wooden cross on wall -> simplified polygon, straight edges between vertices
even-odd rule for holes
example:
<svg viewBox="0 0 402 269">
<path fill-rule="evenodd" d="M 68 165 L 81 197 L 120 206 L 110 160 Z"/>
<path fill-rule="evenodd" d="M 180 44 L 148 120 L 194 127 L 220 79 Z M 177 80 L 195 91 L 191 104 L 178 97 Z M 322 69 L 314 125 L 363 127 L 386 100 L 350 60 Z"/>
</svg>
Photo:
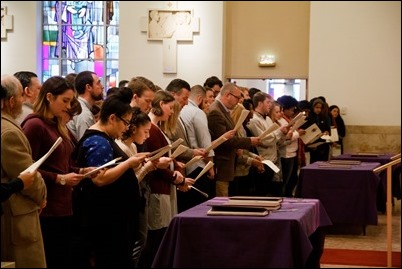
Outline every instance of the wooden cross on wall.
<svg viewBox="0 0 402 269">
<path fill-rule="evenodd" d="M 149 9 L 146 17 L 141 18 L 141 32 L 147 32 L 147 39 L 150 41 L 163 41 L 163 73 L 169 74 L 170 73 L 177 73 L 177 41 L 193 41 L 193 34 L 199 32 L 199 18 L 194 18 L 192 10 L 184 9 L 185 10 L 178 9 L 173 7 L 172 2 L 168 2 L 166 9 Z"/>
<path fill-rule="evenodd" d="M 1 6 L 1 37 L 2 39 L 6 39 L 7 37 L 7 31 L 13 30 L 13 16 L 11 15 L 7 15 L 7 7 L 5 6 Z"/>
</svg>

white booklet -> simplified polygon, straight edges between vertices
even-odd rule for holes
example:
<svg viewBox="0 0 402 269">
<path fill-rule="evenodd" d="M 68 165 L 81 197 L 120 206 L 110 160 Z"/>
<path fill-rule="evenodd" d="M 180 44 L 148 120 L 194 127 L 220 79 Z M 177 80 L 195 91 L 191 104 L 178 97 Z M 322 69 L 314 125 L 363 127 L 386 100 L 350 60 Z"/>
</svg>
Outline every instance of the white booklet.
<svg viewBox="0 0 402 269">
<path fill-rule="evenodd" d="M 212 142 L 210 146 L 205 149 L 206 152 L 208 152 L 218 147 L 218 146 L 228 140 L 224 137 L 224 134 Z"/>
<path fill-rule="evenodd" d="M 339 137 L 338 135 L 337 128 L 333 127 L 331 127 L 331 135 L 325 135 L 321 136 L 321 138 L 327 140 L 327 142 L 335 142 L 339 141 Z"/>
<path fill-rule="evenodd" d="M 63 140 L 61 137 L 59 137 L 52 146 L 47 153 L 34 163 L 23 171 L 22 170 L 21 174 L 24 173 L 29 172 L 31 173 L 39 168 L 43 163 L 52 153 L 60 144 Z"/>
<path fill-rule="evenodd" d="M 183 153 L 189 148 L 183 145 L 179 145 L 176 149 L 172 154 L 170 157 L 172 158 L 176 158 L 177 157 Z"/>
<path fill-rule="evenodd" d="M 313 143 L 316 140 L 322 135 L 322 133 L 319 127 L 314 123 L 304 130 L 306 131 L 305 134 L 300 136 L 300 137 L 304 143 L 305 144 Z"/>
<path fill-rule="evenodd" d="M 250 111 L 248 110 L 242 110 L 241 114 L 234 128 L 234 130 L 236 130 L 237 131 L 243 123 L 247 116 L 249 115 Z"/>
<path fill-rule="evenodd" d="M 189 161 L 186 163 L 185 162 L 184 168 L 189 167 L 189 166 L 194 164 L 201 160 L 203 157 L 201 156 L 196 156 L 194 157 Z"/>
<path fill-rule="evenodd" d="M 205 173 L 215 164 L 211 161 L 210 160 L 207 164 L 199 174 L 194 180 L 195 182 Z"/>
<path fill-rule="evenodd" d="M 83 178 L 88 177 L 100 170 L 116 164 L 116 162 L 120 160 L 121 159 L 123 158 L 121 157 L 117 157 L 119 158 L 116 158 L 98 167 L 83 175 L 85 177 Z"/>
<path fill-rule="evenodd" d="M 258 136 L 261 139 L 263 139 L 269 136 L 271 133 L 281 127 L 276 123 L 274 123 L 270 126 L 263 132 Z"/>
<path fill-rule="evenodd" d="M 273 162 L 267 159 L 266 159 L 261 162 L 265 164 L 270 168 L 276 173 L 278 173 L 280 170 Z"/>
</svg>

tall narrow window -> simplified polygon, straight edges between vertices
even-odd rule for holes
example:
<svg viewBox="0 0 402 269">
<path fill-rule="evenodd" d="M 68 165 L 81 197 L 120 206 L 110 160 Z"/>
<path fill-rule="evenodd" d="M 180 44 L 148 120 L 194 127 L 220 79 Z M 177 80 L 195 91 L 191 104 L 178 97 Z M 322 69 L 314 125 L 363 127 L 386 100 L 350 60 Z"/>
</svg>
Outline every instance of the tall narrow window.
<svg viewBox="0 0 402 269">
<path fill-rule="evenodd" d="M 101 78 L 106 90 L 111 87 L 116 86 L 118 79 L 118 60 L 119 38 L 119 1 L 42 1 L 43 19 L 42 64 L 42 82 L 54 75 L 64 76 L 70 73 L 78 73 L 82 71 L 89 70 L 95 72 Z"/>
</svg>

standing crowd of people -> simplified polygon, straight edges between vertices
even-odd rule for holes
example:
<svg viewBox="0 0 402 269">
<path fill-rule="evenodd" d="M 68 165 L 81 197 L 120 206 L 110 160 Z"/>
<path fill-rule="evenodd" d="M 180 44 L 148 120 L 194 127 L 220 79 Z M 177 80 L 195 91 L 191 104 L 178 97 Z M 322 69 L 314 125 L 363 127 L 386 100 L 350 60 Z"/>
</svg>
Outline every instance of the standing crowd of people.
<svg viewBox="0 0 402 269">
<path fill-rule="evenodd" d="M 246 195 L 251 196 L 277 196 L 294 197 L 297 189 L 299 168 L 311 162 L 329 160 L 333 148 L 339 148 L 343 152 L 342 140 L 345 135 L 345 126 L 338 106 L 328 106 L 324 97 L 300 101 L 287 94 L 275 99 L 269 94 L 255 88 L 242 87 L 230 82 L 223 83 L 215 76 L 207 78 L 204 84 L 192 85 L 179 78 L 173 80 L 163 89 L 147 78 L 139 76 L 121 82 L 120 86 L 105 90 L 98 75 L 90 70 L 64 77 L 54 76 L 41 83 L 34 72 L 23 71 L 1 77 L 1 178 L 2 182 L 1 253 L 2 261 L 15 261 L 17 268 L 71 267 L 90 268 L 108 267 L 139 268 L 150 268 L 171 219 L 177 214 L 216 196 Z M 340 140 L 333 143 L 322 143 L 315 147 L 305 146 L 300 138 L 310 124 L 317 124 L 322 134 L 329 134 L 336 127 Z M 45 154 L 60 136 L 63 141 L 34 173 L 20 173 Z M 292 123 L 294 117 L 303 110 L 307 121 L 294 131 Z M 116 164 L 92 173 L 95 168 L 114 160 Z M 195 179 L 210 161 L 214 164 L 202 177 Z M 234 129 L 246 109 L 248 115 L 238 128 Z M 160 149 L 169 149 L 160 158 L 152 158 Z M 179 156 L 171 155 L 180 146 L 185 148 Z M 226 140 L 211 150 L 210 145 L 222 139 Z M 270 161 L 278 170 L 265 162 Z"/>
</svg>

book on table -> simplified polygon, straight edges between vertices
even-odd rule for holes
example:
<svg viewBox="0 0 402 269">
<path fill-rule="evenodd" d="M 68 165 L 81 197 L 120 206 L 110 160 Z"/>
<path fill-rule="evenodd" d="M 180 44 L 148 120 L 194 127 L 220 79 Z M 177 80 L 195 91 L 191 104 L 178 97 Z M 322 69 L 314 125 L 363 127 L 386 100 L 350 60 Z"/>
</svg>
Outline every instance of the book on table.
<svg viewBox="0 0 402 269">
<path fill-rule="evenodd" d="M 247 207 L 243 206 L 223 205 L 212 205 L 211 209 L 208 210 L 207 215 L 212 216 L 265 216 L 269 214 L 269 210 L 263 207 Z"/>
<path fill-rule="evenodd" d="M 231 196 L 230 195 L 229 200 L 254 200 L 271 201 L 278 201 L 282 202 L 283 201 L 283 197 L 277 197 L 259 196 Z"/>
<path fill-rule="evenodd" d="M 255 207 L 261 207 L 265 208 L 269 210 L 277 210 L 281 208 L 281 205 L 282 201 L 276 200 L 268 200 L 248 199 L 243 199 L 245 200 L 239 199 L 229 199 L 228 201 L 223 204 L 224 205 L 238 206 Z"/>
</svg>

